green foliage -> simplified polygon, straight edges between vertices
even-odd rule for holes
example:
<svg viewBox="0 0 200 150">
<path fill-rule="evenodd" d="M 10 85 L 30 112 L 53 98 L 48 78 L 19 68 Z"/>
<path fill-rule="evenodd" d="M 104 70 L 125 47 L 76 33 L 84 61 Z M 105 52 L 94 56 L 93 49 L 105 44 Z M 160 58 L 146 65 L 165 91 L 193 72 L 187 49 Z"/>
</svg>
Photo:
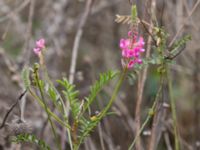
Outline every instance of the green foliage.
<svg viewBox="0 0 200 150">
<path fill-rule="evenodd" d="M 50 99 L 53 103 L 58 109 L 62 114 L 63 115 L 65 116 L 64 110 L 65 112 L 64 107 L 65 107 L 63 101 L 61 100 L 61 96 L 60 95 L 57 91 L 55 87 L 51 86 L 48 85 L 47 88 L 47 93 L 50 98 Z"/>
<path fill-rule="evenodd" d="M 90 132 L 96 127 L 100 120 L 99 117 L 99 115 L 95 116 L 94 116 L 89 119 L 91 120 L 87 120 L 83 118 L 80 120 L 80 122 L 82 125 L 80 129 L 79 144 L 81 144 L 86 137 L 89 136 Z"/>
<path fill-rule="evenodd" d="M 12 139 L 12 142 L 19 143 L 23 142 L 27 142 L 35 144 L 42 150 L 50 150 L 50 148 L 43 140 L 37 139 L 35 135 L 27 134 L 21 134 L 19 135 L 18 135 Z"/>
<path fill-rule="evenodd" d="M 172 55 L 172 57 L 178 53 L 179 53 L 179 48 L 180 48 L 184 46 L 185 46 L 186 42 L 187 42 L 191 40 L 191 36 L 190 35 L 186 35 L 184 36 L 180 39 L 175 42 L 170 49 L 170 55 Z"/>
<path fill-rule="evenodd" d="M 137 13 L 137 9 L 136 5 L 132 5 L 131 12 L 131 17 L 132 23 L 136 23 L 137 21 L 137 15 L 138 17 Z"/>
<path fill-rule="evenodd" d="M 98 94 L 108 82 L 115 78 L 119 73 L 118 71 L 114 72 L 115 71 L 108 71 L 108 72 L 101 74 L 100 75 L 99 80 L 95 82 L 95 84 L 90 88 L 90 92 L 89 96 L 85 98 L 86 100 L 86 101 L 83 108 L 84 111 L 88 109 L 89 107 L 93 102 Z"/>
<path fill-rule="evenodd" d="M 131 72 L 127 74 L 129 83 L 130 85 L 134 85 L 136 78 L 136 73 L 135 72 Z"/>
<path fill-rule="evenodd" d="M 24 85 L 26 89 L 29 89 L 30 85 L 31 85 L 29 77 L 30 73 L 30 72 L 29 68 L 25 67 L 24 67 L 22 71 L 22 74 L 21 74 Z"/>
<path fill-rule="evenodd" d="M 55 91 L 53 87 L 48 87 L 48 94 L 55 105 L 57 101 L 58 100 L 58 96 L 56 91 Z"/>
<path fill-rule="evenodd" d="M 186 35 L 184 36 L 180 39 L 175 42 L 172 47 L 171 51 L 173 51 L 181 47 L 187 43 L 185 42 L 187 42 L 191 40 L 191 36 L 190 35 Z"/>
<path fill-rule="evenodd" d="M 75 91 L 75 87 L 74 85 L 69 83 L 69 81 L 65 78 L 62 79 L 64 80 L 58 80 L 57 82 L 65 88 L 66 89 L 62 91 L 67 101 L 68 100 L 70 104 L 70 110 L 71 108 L 73 118 L 77 118 L 78 114 L 79 114 L 81 109 L 80 108 L 80 103 L 78 99 L 78 95 L 79 93 L 76 89 Z"/>
<path fill-rule="evenodd" d="M 157 46 L 156 49 L 158 53 L 162 55 L 165 50 L 166 50 L 167 46 L 166 42 L 167 44 L 167 39 L 168 35 L 165 31 L 165 30 L 161 28 L 155 27 L 154 29 L 156 42 Z"/>
</svg>

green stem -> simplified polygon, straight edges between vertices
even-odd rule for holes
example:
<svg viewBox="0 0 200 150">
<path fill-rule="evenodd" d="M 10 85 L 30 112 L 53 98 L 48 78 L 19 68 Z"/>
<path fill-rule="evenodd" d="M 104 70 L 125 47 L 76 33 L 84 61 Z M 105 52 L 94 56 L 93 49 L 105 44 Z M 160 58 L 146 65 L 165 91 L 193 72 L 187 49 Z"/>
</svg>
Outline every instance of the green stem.
<svg viewBox="0 0 200 150">
<path fill-rule="evenodd" d="M 103 118 L 112 105 L 117 96 L 118 93 L 120 89 L 122 83 L 126 75 L 128 68 L 125 68 L 121 74 L 120 77 L 119 81 L 118 81 L 113 93 L 109 101 L 109 102 L 105 108 L 102 112 L 99 118 L 101 118 L 99 119 Z"/>
<path fill-rule="evenodd" d="M 59 140 L 57 136 L 56 131 L 54 127 L 54 125 L 51 119 L 51 117 L 48 111 L 48 107 L 46 102 L 45 99 L 43 91 L 41 86 L 39 82 L 39 78 L 37 72 L 36 74 L 36 83 L 39 89 L 42 101 L 43 102 L 45 111 L 46 111 L 48 120 L 52 129 L 53 134 L 57 144 L 58 149 L 62 150 L 61 149 L 61 145 L 59 144 Z"/>
<path fill-rule="evenodd" d="M 66 124 L 57 116 L 48 108 L 47 109 L 48 112 L 52 117 L 53 118 L 61 125 L 67 128 L 68 129 L 72 128 L 67 124 Z M 45 107 L 41 99 L 30 89 L 29 90 L 30 94 L 38 101 L 42 108 L 46 108 Z"/>
<path fill-rule="evenodd" d="M 45 74 L 45 77 L 50 86 L 54 88 L 54 89 L 57 93 L 58 94 L 60 95 L 58 91 L 57 90 L 53 85 L 52 81 L 50 79 L 47 68 L 45 64 L 45 59 L 43 56 L 44 64 L 42 64 L 43 69 Z M 63 100 L 61 96 L 60 97 L 60 99 L 62 104 L 62 108 L 63 110 L 65 123 L 69 124 L 68 123 L 68 117 L 66 112 L 67 112 L 64 101 Z M 72 141 L 70 130 L 68 127 L 67 130 L 68 138 L 71 150 L 73 150 L 73 146 Z M 64 132 L 63 134 L 65 134 Z"/>
<path fill-rule="evenodd" d="M 110 99 L 109 102 L 103 111 L 102 111 L 98 117 L 99 122 L 106 114 L 108 110 L 109 110 L 113 103 L 116 98 L 117 95 L 120 89 L 122 83 L 125 77 L 128 70 L 128 68 L 124 68 L 123 72 L 121 72 L 121 74 L 116 86 Z M 77 150 L 79 149 L 81 142 L 82 144 L 83 138 L 83 136 L 79 141 L 77 145 L 74 146 L 77 146 L 73 149 Z"/>
<path fill-rule="evenodd" d="M 157 93 L 153 104 L 152 107 L 151 107 L 147 117 L 141 127 L 138 133 L 135 137 L 133 141 L 129 147 L 128 150 L 132 150 L 135 144 L 143 130 L 151 118 L 154 114 L 156 107 L 156 105 L 158 102 L 162 88 L 163 84 L 163 78 L 161 77 L 160 85 Z"/>
<path fill-rule="evenodd" d="M 180 149 L 179 146 L 179 141 L 178 134 L 177 123 L 176 112 L 176 108 L 175 101 L 173 97 L 172 88 L 172 80 L 169 68 L 168 66 L 167 70 L 168 68 L 167 73 L 168 84 L 169 92 L 170 100 L 172 113 L 173 123 L 174 128 L 175 140 L 175 150 L 179 150 Z"/>
</svg>

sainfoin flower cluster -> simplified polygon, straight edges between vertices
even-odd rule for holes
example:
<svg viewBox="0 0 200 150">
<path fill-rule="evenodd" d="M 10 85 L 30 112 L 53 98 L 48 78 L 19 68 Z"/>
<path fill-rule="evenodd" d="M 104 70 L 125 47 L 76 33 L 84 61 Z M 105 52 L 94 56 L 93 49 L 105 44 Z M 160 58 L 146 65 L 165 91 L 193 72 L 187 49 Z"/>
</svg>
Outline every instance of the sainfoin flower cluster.
<svg viewBox="0 0 200 150">
<path fill-rule="evenodd" d="M 123 60 L 122 58 L 122 63 L 123 67 L 127 67 L 129 69 L 133 67 L 134 67 L 135 64 L 142 64 L 141 53 L 145 51 L 144 46 L 145 43 L 143 37 L 137 35 L 139 34 L 135 33 L 131 32 L 133 31 L 129 31 L 128 34 L 128 38 L 126 39 L 122 38 L 120 41 L 119 45 L 121 49 Z"/>
<path fill-rule="evenodd" d="M 40 54 L 43 48 L 44 50 L 45 46 L 45 39 L 42 38 L 37 41 L 36 42 L 36 46 L 33 50 L 36 55 L 40 55 Z"/>
</svg>

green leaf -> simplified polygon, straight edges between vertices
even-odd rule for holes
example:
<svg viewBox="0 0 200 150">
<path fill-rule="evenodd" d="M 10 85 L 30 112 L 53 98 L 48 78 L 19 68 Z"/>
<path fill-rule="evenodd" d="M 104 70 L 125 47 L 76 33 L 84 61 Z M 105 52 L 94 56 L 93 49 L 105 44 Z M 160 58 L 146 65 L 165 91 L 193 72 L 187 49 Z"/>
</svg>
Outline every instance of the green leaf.
<svg viewBox="0 0 200 150">
<path fill-rule="evenodd" d="M 137 21 L 137 15 L 138 17 L 137 12 L 137 6 L 136 5 L 132 5 L 131 11 L 131 15 L 132 23 L 136 23 Z"/>
<path fill-rule="evenodd" d="M 81 125 L 81 129 L 78 131 L 80 131 L 79 142 L 78 144 L 80 145 L 87 136 L 89 136 L 90 132 L 92 132 L 95 127 L 96 127 L 100 120 L 98 117 L 98 115 L 96 119 L 85 120 L 87 119 L 83 118 L 80 120 Z"/>
<path fill-rule="evenodd" d="M 110 83 L 108 82 L 110 81 L 116 77 L 119 73 L 118 71 L 108 71 L 108 72 L 101 74 L 100 75 L 99 80 L 95 82 L 95 84 L 90 88 L 90 92 L 89 96 L 85 98 L 86 102 L 84 104 L 83 108 L 83 112 L 89 108 L 89 107 L 93 102 L 96 98 L 96 97 L 106 84 Z"/>
<path fill-rule="evenodd" d="M 58 80 L 57 82 L 65 88 L 66 89 L 62 91 L 64 95 L 66 100 L 68 100 L 70 104 L 70 108 L 72 113 L 73 118 L 77 118 L 77 117 L 80 112 L 80 103 L 78 98 L 79 92 L 76 90 L 74 85 L 69 83 L 67 79 L 65 78 L 62 79 L 64 80 Z"/>
<path fill-rule="evenodd" d="M 22 134 L 18 135 L 12 139 L 12 142 L 18 143 L 22 143 L 27 142 L 32 143 L 38 145 L 41 150 L 50 150 L 50 148 L 43 140 L 37 139 L 35 135 L 28 134 L 26 133 L 27 134 Z"/>
<path fill-rule="evenodd" d="M 29 78 L 30 72 L 29 68 L 25 67 L 24 67 L 22 71 L 22 74 L 21 74 L 24 85 L 26 89 L 29 89 L 31 82 L 30 84 L 30 79 Z"/>
<path fill-rule="evenodd" d="M 48 93 L 50 97 L 54 104 L 55 102 L 56 104 L 57 97 L 58 99 L 57 95 L 56 90 L 55 92 L 54 88 L 50 87 L 48 89 Z"/>
<path fill-rule="evenodd" d="M 191 40 L 191 36 L 190 35 L 186 35 L 184 36 L 180 39 L 175 42 L 170 49 L 170 55 L 172 55 L 172 56 L 177 54 L 179 51 L 178 49 L 184 46 L 186 43 L 187 42 Z"/>
</svg>

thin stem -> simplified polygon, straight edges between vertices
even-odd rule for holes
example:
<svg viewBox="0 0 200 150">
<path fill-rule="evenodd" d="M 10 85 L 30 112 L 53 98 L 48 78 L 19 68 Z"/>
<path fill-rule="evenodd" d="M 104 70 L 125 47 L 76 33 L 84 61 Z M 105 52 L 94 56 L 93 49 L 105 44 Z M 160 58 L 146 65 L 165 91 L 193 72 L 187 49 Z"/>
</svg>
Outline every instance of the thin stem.
<svg viewBox="0 0 200 150">
<path fill-rule="evenodd" d="M 171 106 L 172 113 L 173 123 L 174 128 L 175 140 L 175 150 L 179 150 L 179 143 L 178 132 L 177 125 L 176 110 L 175 101 L 173 97 L 172 88 L 172 80 L 169 68 L 168 68 L 167 72 L 168 86 L 169 90 L 169 94 Z"/>
<path fill-rule="evenodd" d="M 104 115 L 105 117 L 106 112 L 109 110 L 113 103 L 116 98 L 119 91 L 122 83 L 126 75 L 126 73 L 128 69 L 129 68 L 125 68 L 121 74 L 120 78 L 117 84 L 111 97 L 109 101 L 109 102 L 105 108 L 102 112 L 100 116 L 100 120 Z"/>
<path fill-rule="evenodd" d="M 111 97 L 107 105 L 103 111 L 102 111 L 98 117 L 98 120 L 101 120 L 106 114 L 108 110 L 109 110 L 113 103 L 116 98 L 121 86 L 121 85 L 125 78 L 126 74 L 128 70 L 128 68 L 124 68 L 123 72 L 121 72 L 121 74 L 116 86 L 115 87 L 115 88 Z M 75 149 L 77 150 L 80 146 L 81 142 L 82 144 L 83 138 L 81 138 L 78 143 L 77 147 Z"/>
<path fill-rule="evenodd" d="M 51 117 L 47 109 L 48 109 L 47 103 L 46 103 L 43 91 L 41 86 L 39 82 L 39 78 L 37 72 L 36 74 L 36 83 L 39 89 L 42 101 L 44 105 L 44 108 L 47 114 L 48 120 L 51 126 L 53 134 L 55 138 L 58 148 L 59 149 L 61 150 L 61 145 L 59 144 L 59 140 L 56 134 L 56 129 L 55 131 L 54 125 L 51 119 Z"/>
<path fill-rule="evenodd" d="M 10 107 L 5 116 L 3 119 L 2 124 L 1 122 L 0 129 L 1 129 L 5 126 L 6 122 L 7 119 L 9 115 L 15 107 L 15 105 L 16 107 L 19 102 L 25 95 L 27 91 L 26 89 L 21 95 L 20 93 L 20 95 L 17 99 L 15 103 Z"/>
<path fill-rule="evenodd" d="M 171 41 L 169 45 L 170 48 L 174 43 L 180 33 L 184 27 L 185 26 L 185 22 L 183 23 L 182 24 L 179 28 L 175 35 Z M 196 9 L 200 2 L 200 0 L 196 1 L 196 2 L 194 6 L 187 17 L 186 17 L 185 21 L 187 21 L 189 18 L 190 20 L 190 18 Z"/>
<path fill-rule="evenodd" d="M 42 66 L 45 74 L 45 77 L 49 85 L 51 85 L 51 87 L 55 90 L 58 95 L 60 95 L 58 91 L 57 90 L 54 86 L 51 80 L 50 79 L 47 68 L 45 64 L 45 59 L 43 56 L 43 62 Z M 68 123 L 68 117 L 67 110 L 65 106 L 65 104 L 61 96 L 60 96 L 60 100 L 62 104 L 62 108 L 63 110 L 65 123 L 69 124 Z M 67 128 L 68 139 L 69 141 L 70 149 L 73 150 L 73 147 L 71 135 L 70 128 Z M 64 142 L 62 140 L 63 140 L 62 138 L 61 142 L 62 143 Z M 62 144 L 62 147 L 64 148 L 64 145 Z"/>
<path fill-rule="evenodd" d="M 48 112 L 52 117 L 53 118 L 61 125 L 69 129 L 70 129 L 70 126 L 62 121 L 59 117 L 54 114 L 48 107 L 47 110 Z M 42 98 L 39 98 L 30 88 L 29 90 L 30 94 L 38 101 L 42 108 L 44 108 L 45 107 L 41 99 Z"/>
<path fill-rule="evenodd" d="M 150 112 L 149 112 L 147 117 L 141 127 L 139 131 L 138 133 L 137 131 L 137 134 L 134 139 L 130 146 L 129 146 L 128 150 L 132 150 L 136 142 L 140 136 L 140 135 L 142 132 L 144 128 L 147 124 L 151 118 L 153 114 L 151 113 L 154 113 L 156 106 L 157 103 L 159 99 L 160 95 L 163 85 L 163 78 L 161 77 L 160 87 L 159 88 L 157 93 L 153 104 L 150 110 Z"/>
<path fill-rule="evenodd" d="M 70 147 L 71 150 L 75 149 L 73 147 L 73 145 L 71 135 L 70 129 L 68 127 L 67 129 L 68 138 Z"/>
</svg>

